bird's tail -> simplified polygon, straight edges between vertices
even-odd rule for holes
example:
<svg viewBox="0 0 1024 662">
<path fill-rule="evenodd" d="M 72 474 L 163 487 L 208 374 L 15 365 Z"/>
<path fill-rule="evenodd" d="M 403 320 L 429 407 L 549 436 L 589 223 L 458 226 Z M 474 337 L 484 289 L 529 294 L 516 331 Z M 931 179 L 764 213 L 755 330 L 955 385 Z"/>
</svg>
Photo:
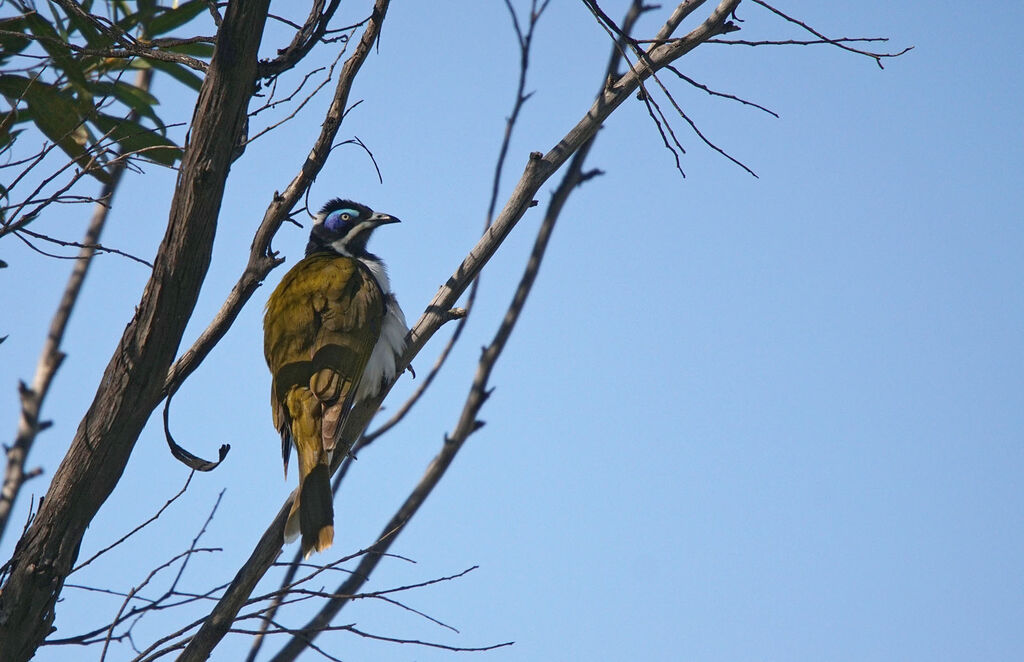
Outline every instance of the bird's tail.
<svg viewBox="0 0 1024 662">
<path fill-rule="evenodd" d="M 330 547 L 333 541 L 333 496 L 330 484 L 329 455 L 323 448 L 320 436 L 319 404 L 307 389 L 293 389 L 288 397 L 289 408 L 292 413 L 292 437 L 298 449 L 300 482 L 295 494 L 285 529 L 285 541 L 289 542 L 300 535 L 303 554 L 306 559 L 315 551 L 320 552 Z"/>
<path fill-rule="evenodd" d="M 318 464 L 301 482 L 297 496 L 298 529 L 302 537 L 301 542 L 304 558 L 309 558 L 313 551 L 321 552 L 332 546 L 334 533 L 333 496 L 330 485 L 329 468 L 326 464 Z"/>
</svg>

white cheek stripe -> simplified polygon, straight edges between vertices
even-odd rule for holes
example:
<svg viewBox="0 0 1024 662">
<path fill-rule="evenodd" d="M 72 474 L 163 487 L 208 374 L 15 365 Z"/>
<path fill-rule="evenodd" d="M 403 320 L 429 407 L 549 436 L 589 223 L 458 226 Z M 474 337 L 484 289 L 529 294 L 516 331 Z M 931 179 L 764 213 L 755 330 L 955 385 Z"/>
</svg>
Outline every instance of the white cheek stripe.
<svg viewBox="0 0 1024 662">
<path fill-rule="evenodd" d="M 329 245 L 335 252 L 346 257 L 354 257 L 347 249 L 348 242 L 365 230 L 371 230 L 376 227 L 375 223 L 368 221 L 364 221 L 355 226 L 347 233 L 342 237 L 333 241 Z"/>
</svg>

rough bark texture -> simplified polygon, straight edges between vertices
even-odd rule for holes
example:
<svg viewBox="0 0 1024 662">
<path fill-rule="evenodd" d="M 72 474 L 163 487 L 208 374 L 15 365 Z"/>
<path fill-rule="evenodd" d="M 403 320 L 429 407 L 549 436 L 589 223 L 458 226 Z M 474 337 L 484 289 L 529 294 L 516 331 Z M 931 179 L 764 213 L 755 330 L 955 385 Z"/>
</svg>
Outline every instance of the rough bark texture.
<svg viewBox="0 0 1024 662">
<path fill-rule="evenodd" d="M 29 660 L 52 628 L 55 604 L 75 560 L 86 528 L 118 482 L 142 428 L 161 399 L 164 382 L 207 271 L 225 180 L 254 86 L 258 49 L 270 0 L 249 0 L 230 3 L 218 34 L 215 52 L 198 100 L 165 235 L 134 319 L 130 322 L 106 370 L 95 397 L 78 430 L 67 455 L 57 471 L 36 518 L 16 547 L 6 581 L 0 591 L 0 661 Z"/>
</svg>

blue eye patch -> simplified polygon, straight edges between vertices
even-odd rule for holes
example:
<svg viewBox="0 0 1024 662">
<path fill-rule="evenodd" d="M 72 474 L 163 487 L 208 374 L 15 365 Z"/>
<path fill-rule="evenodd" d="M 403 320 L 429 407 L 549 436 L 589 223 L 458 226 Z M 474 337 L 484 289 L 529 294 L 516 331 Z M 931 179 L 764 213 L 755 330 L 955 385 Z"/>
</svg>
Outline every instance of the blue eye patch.
<svg viewBox="0 0 1024 662">
<path fill-rule="evenodd" d="M 332 212 L 325 218 L 324 223 L 325 228 L 332 232 L 336 232 L 340 230 L 342 226 L 355 220 L 359 217 L 359 212 L 354 209 L 347 208 Z"/>
</svg>

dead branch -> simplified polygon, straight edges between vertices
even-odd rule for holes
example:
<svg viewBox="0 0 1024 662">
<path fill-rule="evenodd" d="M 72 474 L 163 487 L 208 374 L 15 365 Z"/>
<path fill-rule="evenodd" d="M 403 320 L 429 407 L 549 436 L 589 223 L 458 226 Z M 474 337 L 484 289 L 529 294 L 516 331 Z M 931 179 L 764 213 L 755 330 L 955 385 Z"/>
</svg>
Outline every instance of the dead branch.
<svg viewBox="0 0 1024 662">
<path fill-rule="evenodd" d="M 290 113 L 283 118 L 265 127 L 243 141 L 245 146 L 294 118 L 331 80 L 337 63 L 345 52 L 344 46 L 339 51 L 335 59 L 331 64 L 325 77 L 313 90 L 302 99 Z M 310 72 L 300 83 L 297 89 L 291 94 L 281 100 L 275 101 L 253 111 L 250 116 L 254 116 L 262 111 L 290 101 L 297 95 L 308 79 L 315 72 Z"/>
<path fill-rule="evenodd" d="M 848 44 L 858 40 L 854 40 L 846 38 L 838 39 L 829 38 L 806 23 L 787 14 L 776 8 L 764 0 L 751 0 L 756 4 L 763 7 L 772 13 L 797 26 L 815 36 L 823 43 L 830 44 L 844 50 L 871 58 L 875 61 L 880 69 L 884 69 L 883 60 L 898 57 L 910 51 L 914 47 L 907 47 L 897 52 L 875 52 L 856 48 Z"/>
<path fill-rule="evenodd" d="M 684 74 L 671 64 L 665 67 L 679 78 L 692 86 L 705 92 L 711 96 L 719 97 L 735 101 L 743 105 L 751 106 L 764 112 L 776 118 L 780 118 L 778 114 L 768 108 L 754 102 L 732 94 L 716 91 Z"/>
<path fill-rule="evenodd" d="M 64 584 L 77 588 L 120 596 L 124 598 L 118 611 L 109 623 L 80 635 L 44 641 L 44 645 L 77 645 L 86 646 L 103 643 L 102 660 L 111 642 L 130 639 L 133 628 L 149 613 L 166 610 L 199 601 L 211 599 L 213 594 L 223 589 L 223 584 L 200 594 L 182 592 L 177 589 L 190 559 L 197 553 L 218 552 L 220 548 L 199 547 L 198 543 L 215 515 L 224 494 L 221 490 L 205 521 L 187 549 L 150 571 L 141 583 L 127 592 L 121 592 L 78 585 Z M 153 599 L 144 597 L 140 593 L 155 577 L 179 561 L 181 563 L 173 580 L 160 597 Z M 158 513 L 116 543 L 98 553 L 94 558 L 104 553 L 155 519 L 184 492 L 188 485 L 188 480 L 185 486 L 161 508 Z M 133 622 L 120 634 L 115 635 L 116 628 L 129 620 Z M 133 602 L 142 602 L 141 606 L 128 607 Z"/>
<path fill-rule="evenodd" d="M 123 536 L 114 542 L 98 551 L 85 561 L 78 564 L 72 569 L 69 575 L 82 569 L 90 564 L 99 557 L 117 547 L 139 531 L 158 519 L 168 507 L 169 507 L 185 493 L 190 484 L 195 473 L 194 471 L 189 473 L 187 478 L 181 489 L 161 506 L 156 513 Z"/>
<path fill-rule="evenodd" d="M 124 251 L 115 248 L 111 248 L 98 243 L 93 243 L 89 244 L 80 242 L 70 241 L 63 240 L 30 230 L 26 228 L 23 228 L 14 234 L 24 234 L 43 241 L 61 246 L 78 248 L 83 249 L 91 249 L 94 253 L 119 255 L 128 259 L 146 266 L 152 269 L 153 264 L 149 261 Z M 79 260 L 83 259 L 81 254 L 74 256 L 54 256 L 63 259 Z M 103 203 L 97 203 L 97 207 L 103 207 Z"/>
<path fill-rule="evenodd" d="M 286 47 L 278 51 L 278 56 L 272 60 L 260 62 L 258 71 L 261 78 L 268 78 L 275 77 L 293 67 L 304 58 L 313 47 L 323 39 L 329 24 L 339 4 L 339 0 L 332 0 L 325 9 L 323 0 L 315 0 L 312 4 L 309 16 L 302 26 L 296 26 L 297 30 L 290 44 Z"/>
</svg>

